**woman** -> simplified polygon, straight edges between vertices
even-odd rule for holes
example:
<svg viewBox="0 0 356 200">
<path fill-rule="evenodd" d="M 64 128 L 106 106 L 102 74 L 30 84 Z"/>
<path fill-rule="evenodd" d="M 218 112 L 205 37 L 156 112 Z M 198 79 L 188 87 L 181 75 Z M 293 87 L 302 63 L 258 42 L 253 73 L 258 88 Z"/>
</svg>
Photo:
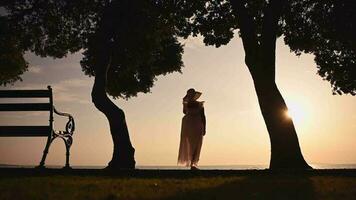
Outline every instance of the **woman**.
<svg viewBox="0 0 356 200">
<path fill-rule="evenodd" d="M 181 137 L 179 151 L 178 160 L 178 164 L 185 164 L 186 166 L 190 166 L 192 170 L 197 170 L 197 164 L 199 160 L 203 137 L 205 135 L 206 125 L 206 120 L 204 112 L 203 102 L 196 101 L 201 96 L 201 92 L 196 91 L 192 88 L 187 91 L 187 93 L 183 99 L 183 113 L 185 114 L 182 120 L 181 133 Z"/>
</svg>

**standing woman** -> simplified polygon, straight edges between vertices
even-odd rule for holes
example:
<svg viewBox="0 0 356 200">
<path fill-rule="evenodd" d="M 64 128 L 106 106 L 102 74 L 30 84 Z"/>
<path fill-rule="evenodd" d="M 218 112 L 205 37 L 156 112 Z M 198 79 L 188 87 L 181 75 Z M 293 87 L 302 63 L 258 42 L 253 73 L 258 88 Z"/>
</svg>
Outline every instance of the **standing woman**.
<svg viewBox="0 0 356 200">
<path fill-rule="evenodd" d="M 181 133 L 181 137 L 179 151 L 178 160 L 178 164 L 183 164 L 187 166 L 190 166 L 192 170 L 198 170 L 197 166 L 199 159 L 203 138 L 205 134 L 206 130 L 206 121 L 203 104 L 203 103 L 196 100 L 201 96 L 201 92 L 196 91 L 192 88 L 187 91 L 187 93 L 183 99 L 183 113 L 185 114 L 182 120 Z"/>
</svg>

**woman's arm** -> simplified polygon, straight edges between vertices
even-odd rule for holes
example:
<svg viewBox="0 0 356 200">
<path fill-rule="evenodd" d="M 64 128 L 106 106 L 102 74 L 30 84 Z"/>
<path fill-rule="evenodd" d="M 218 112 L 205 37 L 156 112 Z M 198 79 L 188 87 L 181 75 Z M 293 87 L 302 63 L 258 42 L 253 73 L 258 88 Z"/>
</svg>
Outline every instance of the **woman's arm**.
<svg viewBox="0 0 356 200">
<path fill-rule="evenodd" d="M 204 107 L 202 107 L 201 112 L 201 117 L 203 124 L 204 127 L 202 128 L 204 128 L 203 133 L 204 136 L 206 133 L 206 118 L 205 114 Z"/>
</svg>

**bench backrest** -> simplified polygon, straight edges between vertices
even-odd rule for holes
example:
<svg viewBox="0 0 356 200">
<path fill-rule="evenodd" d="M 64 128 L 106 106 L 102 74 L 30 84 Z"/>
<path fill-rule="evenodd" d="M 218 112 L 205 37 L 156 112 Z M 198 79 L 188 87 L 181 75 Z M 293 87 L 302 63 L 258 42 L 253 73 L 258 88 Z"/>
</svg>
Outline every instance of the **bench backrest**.
<svg viewBox="0 0 356 200">
<path fill-rule="evenodd" d="M 48 98 L 49 102 L 47 103 L 0 103 L 0 112 L 3 111 L 49 111 L 49 126 L 0 126 L 0 137 L 17 136 L 49 136 L 53 128 L 53 101 L 52 90 L 49 85 L 47 90 L 0 90 L 0 98 Z"/>
</svg>

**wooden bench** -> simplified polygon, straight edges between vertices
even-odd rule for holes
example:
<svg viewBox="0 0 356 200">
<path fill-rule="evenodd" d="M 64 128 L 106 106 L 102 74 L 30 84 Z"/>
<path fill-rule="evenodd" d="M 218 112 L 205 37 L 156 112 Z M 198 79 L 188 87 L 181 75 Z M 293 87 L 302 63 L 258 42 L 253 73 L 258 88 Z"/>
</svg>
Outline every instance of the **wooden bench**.
<svg viewBox="0 0 356 200">
<path fill-rule="evenodd" d="M 70 168 L 69 162 L 70 148 L 73 141 L 72 137 L 75 129 L 75 125 L 73 117 L 70 114 L 58 112 L 53 105 L 53 99 L 52 90 L 49 85 L 47 90 L 0 90 L 0 98 L 48 98 L 49 102 L 47 103 L 0 103 L 0 111 L 49 111 L 49 126 L 0 126 L 0 137 L 47 137 L 47 141 L 44 150 L 42 158 L 38 167 L 40 168 L 44 168 L 46 157 L 48 153 L 49 148 L 54 139 L 59 138 L 63 139 L 66 149 L 66 159 L 65 168 Z M 53 128 L 53 113 L 63 116 L 68 117 L 68 121 L 64 131 L 55 131 Z"/>
</svg>

